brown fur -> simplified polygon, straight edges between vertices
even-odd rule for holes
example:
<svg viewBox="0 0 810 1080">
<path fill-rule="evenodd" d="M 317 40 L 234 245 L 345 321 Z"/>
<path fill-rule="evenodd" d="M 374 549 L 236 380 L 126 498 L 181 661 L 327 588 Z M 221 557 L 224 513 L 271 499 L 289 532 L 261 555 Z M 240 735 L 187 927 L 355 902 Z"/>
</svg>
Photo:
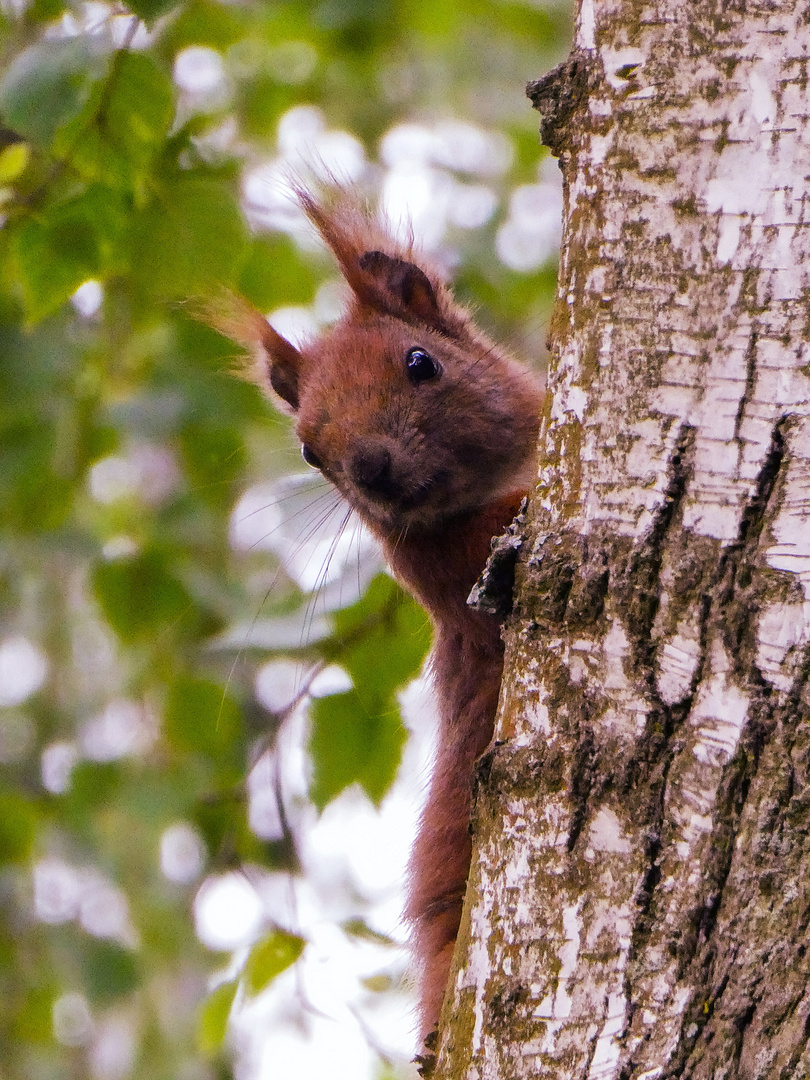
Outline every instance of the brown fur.
<svg viewBox="0 0 810 1080">
<path fill-rule="evenodd" d="M 447 980 L 469 870 L 471 845 L 469 829 L 473 765 L 491 740 L 504 653 L 497 620 L 468 608 L 466 599 L 488 556 L 490 539 L 511 521 L 532 478 L 541 393 L 534 377 L 479 332 L 426 261 L 414 258 L 410 245 L 399 245 L 344 192 L 330 206 L 299 190 L 300 203 L 333 252 L 352 291 L 348 309 L 336 326 L 315 342 L 297 351 L 242 300 L 218 306 L 208 317 L 221 331 L 258 351 L 260 382 L 276 391 L 297 417 L 296 430 L 307 452 L 381 542 L 394 574 L 429 611 L 435 628 L 433 671 L 441 718 L 437 754 L 429 796 L 410 863 L 409 919 L 421 975 L 422 1038 L 436 1025 Z M 413 383 L 405 362 L 413 347 L 424 350 L 442 366 L 436 377 Z"/>
</svg>

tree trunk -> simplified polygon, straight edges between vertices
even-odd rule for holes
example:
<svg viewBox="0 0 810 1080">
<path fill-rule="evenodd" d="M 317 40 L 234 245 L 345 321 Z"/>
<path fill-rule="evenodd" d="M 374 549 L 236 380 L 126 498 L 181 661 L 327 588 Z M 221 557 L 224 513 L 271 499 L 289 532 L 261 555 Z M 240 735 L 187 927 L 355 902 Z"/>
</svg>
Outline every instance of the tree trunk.
<svg viewBox="0 0 810 1080">
<path fill-rule="evenodd" d="M 515 610 L 506 628 L 507 656 L 496 741 L 477 774 L 474 854 L 465 915 L 438 1039 L 435 1078 L 508 1078 L 791 1078 L 810 1076 L 810 879 L 805 852 L 810 846 L 810 521 L 810 214 L 807 194 L 810 177 L 810 5 L 737 0 L 581 0 L 575 49 L 568 63 L 530 88 L 565 178 L 565 231 L 552 340 L 553 361 L 542 430 L 539 484 L 529 506 L 518 568 Z"/>
</svg>

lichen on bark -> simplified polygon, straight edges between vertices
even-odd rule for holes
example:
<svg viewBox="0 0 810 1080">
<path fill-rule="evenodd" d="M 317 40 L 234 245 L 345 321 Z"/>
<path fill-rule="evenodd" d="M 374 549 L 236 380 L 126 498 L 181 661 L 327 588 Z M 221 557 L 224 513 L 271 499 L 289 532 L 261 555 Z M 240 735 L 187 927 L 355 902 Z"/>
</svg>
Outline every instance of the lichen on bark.
<svg viewBox="0 0 810 1080">
<path fill-rule="evenodd" d="M 810 960 L 804 944 L 810 918 L 810 738 L 807 725 L 810 661 L 810 229 L 810 17 L 797 5 L 581 0 L 572 59 L 529 89 L 541 110 L 543 134 L 564 168 L 564 235 L 537 487 L 530 501 L 516 575 L 516 605 L 506 627 L 507 657 L 496 738 L 476 784 L 475 850 L 464 923 L 439 1032 L 435 1077 L 474 1080 L 530 1077 L 647 1080 L 669 1077 L 785 1079 L 810 1075 Z"/>
</svg>

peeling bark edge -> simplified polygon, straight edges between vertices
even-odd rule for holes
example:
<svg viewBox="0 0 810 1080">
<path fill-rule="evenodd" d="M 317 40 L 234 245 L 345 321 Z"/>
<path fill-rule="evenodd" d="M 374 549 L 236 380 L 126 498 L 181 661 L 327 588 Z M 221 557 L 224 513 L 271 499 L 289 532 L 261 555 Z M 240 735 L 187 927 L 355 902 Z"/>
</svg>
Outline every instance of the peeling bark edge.
<svg viewBox="0 0 810 1080">
<path fill-rule="evenodd" d="M 467 600 L 468 606 L 475 610 L 503 619 L 512 612 L 516 562 L 525 540 L 526 518 L 528 498 L 524 498 L 514 520 L 503 533 L 491 540 L 491 553 L 485 566 Z"/>
<path fill-rule="evenodd" d="M 583 50 L 575 49 L 567 60 L 539 79 L 531 81 L 526 85 L 526 93 L 541 116 L 540 127 L 541 142 L 550 149 L 554 156 L 559 157 L 568 147 L 570 125 L 575 112 L 587 106 L 588 98 L 597 73 L 596 63 L 592 54 Z"/>
</svg>

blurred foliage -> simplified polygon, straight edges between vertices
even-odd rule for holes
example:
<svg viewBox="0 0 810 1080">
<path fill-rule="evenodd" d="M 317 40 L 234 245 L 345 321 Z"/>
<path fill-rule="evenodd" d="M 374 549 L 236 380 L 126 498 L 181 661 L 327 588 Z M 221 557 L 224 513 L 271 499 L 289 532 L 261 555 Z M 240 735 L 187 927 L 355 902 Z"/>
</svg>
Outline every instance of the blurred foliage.
<svg viewBox="0 0 810 1080">
<path fill-rule="evenodd" d="M 278 480 L 301 466 L 287 426 L 252 388 L 231 376 L 234 346 L 189 318 L 182 301 L 228 285 L 264 309 L 312 304 L 320 284 L 336 275 L 321 251 L 251 209 L 243 179 L 252 167 L 279 159 L 279 120 L 301 105 L 319 109 L 324 132 L 350 133 L 361 149 L 363 181 L 371 191 L 384 182 L 379 140 L 398 123 L 436 125 L 453 117 L 508 138 L 513 157 L 485 178 L 497 206 L 476 232 L 449 224 L 441 241 L 463 298 L 483 305 L 482 320 L 525 352 L 539 355 L 554 279 L 553 261 L 521 274 L 494 257 L 495 237 L 515 188 L 536 183 L 542 154 L 522 84 L 557 62 L 568 43 L 567 6 L 532 2 L 328 0 L 307 4 L 253 0 L 134 0 L 124 5 L 36 0 L 0 5 L 0 530 L 0 1076 L 5 1080 L 78 1077 L 209 1078 L 231 1075 L 226 1030 L 233 1008 L 265 988 L 307 948 L 303 937 L 264 919 L 249 950 L 218 952 L 195 937 L 191 904 L 205 877 L 233 870 L 303 874 L 292 803 L 322 808 L 354 784 L 379 806 L 396 775 L 405 739 L 396 693 L 419 670 L 429 641 L 425 617 L 384 575 L 364 591 L 327 584 L 314 602 L 306 572 L 296 574 L 282 544 L 228 541 L 233 506 L 250 486 Z M 309 701 L 309 793 L 278 794 L 279 828 L 265 836 L 251 826 L 248 776 L 263 755 L 280 757 L 280 733 Z M 297 662 L 295 695 L 276 707 L 256 692 L 255 674 L 273 657 Z M 361 897 L 342 930 L 348 938 L 387 939 L 364 924 Z M 315 679 L 333 664 L 349 675 L 338 692 L 315 694 Z M 314 519 L 290 511 L 279 525 L 310 535 Z M 186 844 L 167 871 L 162 854 L 171 836 Z M 433 172 L 463 183 L 479 179 L 434 162 Z M 374 577 L 358 553 L 355 586 Z M 180 72 L 196 56 L 198 89 Z M 381 993 L 391 980 L 374 976 L 367 985 Z"/>
</svg>

